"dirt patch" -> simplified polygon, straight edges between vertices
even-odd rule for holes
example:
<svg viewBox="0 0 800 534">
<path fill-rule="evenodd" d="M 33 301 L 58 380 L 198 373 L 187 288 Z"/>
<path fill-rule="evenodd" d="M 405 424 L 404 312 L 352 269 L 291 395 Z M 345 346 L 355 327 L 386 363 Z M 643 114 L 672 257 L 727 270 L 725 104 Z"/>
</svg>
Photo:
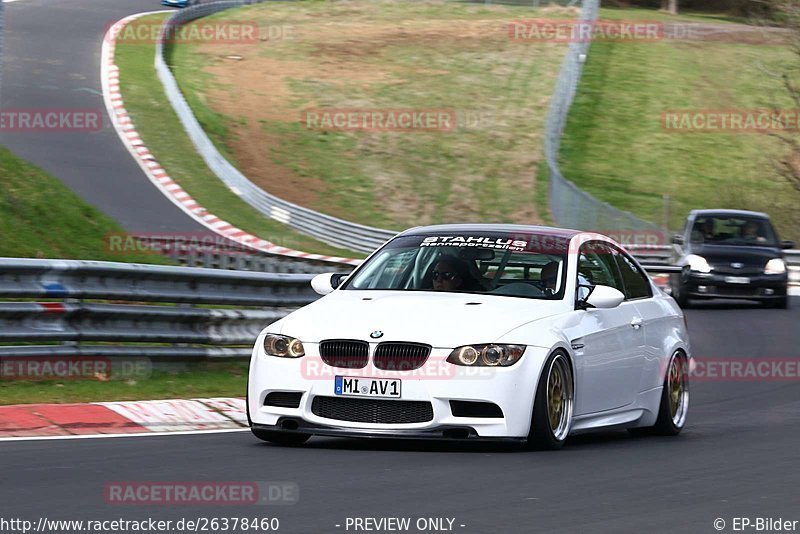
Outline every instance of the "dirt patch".
<svg viewBox="0 0 800 534">
<path fill-rule="evenodd" d="M 302 124 L 303 110 L 315 108 L 367 108 L 377 106 L 370 96 L 388 86 L 404 87 L 413 92 L 421 90 L 414 83 L 419 79 L 450 75 L 446 61 L 423 64 L 407 60 L 415 50 L 446 48 L 479 58 L 487 58 L 487 53 L 516 54 L 524 44 L 512 42 L 508 36 L 508 23 L 514 18 L 365 20 L 363 11 L 357 11 L 347 20 L 319 17 L 309 14 L 293 26 L 293 40 L 220 46 L 213 44 L 200 45 L 196 51 L 212 59 L 204 71 L 213 77 L 214 84 L 205 89 L 208 108 L 237 121 L 226 144 L 241 171 L 261 188 L 287 200 L 351 220 L 359 218 L 333 198 L 339 193 L 327 181 L 311 176 L 302 176 L 280 163 L 277 154 L 286 155 L 287 139 L 264 129 L 264 122 Z M 380 211 L 397 226 L 409 226 L 437 220 L 464 220 L 477 214 L 482 200 L 476 190 L 485 177 L 475 173 L 493 169 L 470 169 L 452 174 L 449 195 L 442 192 L 446 179 L 436 191 L 418 191 L 413 184 L 422 178 L 365 159 L 358 161 L 359 171 L 372 181 L 363 189 L 372 191 Z M 538 145 L 530 144 L 525 156 L 515 155 L 512 159 L 525 159 L 510 165 L 522 170 L 503 182 L 531 200 L 512 215 L 519 222 L 539 222 L 533 199 Z M 499 79 L 499 83 L 517 84 L 517 63 L 507 64 L 487 63 L 487 75 L 497 76 L 507 69 L 509 80 Z M 405 148 L 402 139 L 393 139 L 375 150 L 402 160 Z M 453 90 L 468 91 L 470 87 L 457 85 L 480 73 L 453 72 Z M 385 138 L 360 132 L 358 145 L 387 142 Z M 574 9 L 555 8 L 544 11 L 548 16 L 575 13 Z M 431 197 L 444 197 L 450 199 L 445 206 L 437 208 Z M 447 103 L 446 95 L 432 94 L 432 101 Z M 464 151 L 477 151 L 481 146 L 469 146 Z M 547 43 L 538 46 L 560 46 Z M 337 98 L 327 98 L 333 92 Z"/>
<path fill-rule="evenodd" d="M 345 84 L 405 83 L 416 75 L 447 72 L 404 66 L 379 66 L 370 61 L 387 47 L 407 45 L 419 46 L 432 45 L 443 41 L 458 42 L 459 46 L 479 48 L 486 38 L 505 39 L 505 23 L 497 20 L 439 20 L 364 25 L 347 23 L 316 25 L 312 28 L 302 28 L 296 34 L 296 40 L 312 47 L 309 59 L 281 59 L 270 54 L 270 49 L 286 44 L 265 42 L 257 46 L 243 45 L 227 47 L 223 53 L 213 43 L 200 47 L 199 52 L 208 55 L 214 54 L 217 60 L 205 69 L 220 86 L 206 92 L 211 109 L 230 117 L 243 117 L 242 124 L 236 128 L 236 136 L 227 143 L 243 173 L 261 188 L 291 202 L 309 206 L 316 205 L 328 187 L 323 181 L 312 177 L 298 175 L 274 161 L 273 151 L 280 147 L 280 138 L 265 132 L 261 121 L 298 122 L 302 120 L 302 110 L 320 106 L 320 102 L 310 101 L 299 102 L 290 84 L 295 81 L 337 86 Z M 401 181 L 378 169 L 373 176 L 379 189 L 389 191 L 393 200 L 390 210 L 393 220 L 403 220 L 422 205 L 414 192 L 402 190 Z M 339 216 L 348 216 L 332 207 L 329 212 Z M 235 61 L 227 56 L 238 57 Z"/>
</svg>

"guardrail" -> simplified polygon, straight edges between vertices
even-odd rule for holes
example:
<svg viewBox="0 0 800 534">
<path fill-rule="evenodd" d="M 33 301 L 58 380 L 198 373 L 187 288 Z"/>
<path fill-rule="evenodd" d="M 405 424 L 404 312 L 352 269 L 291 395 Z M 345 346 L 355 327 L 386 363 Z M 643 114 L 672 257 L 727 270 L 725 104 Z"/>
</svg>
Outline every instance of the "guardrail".
<svg viewBox="0 0 800 534">
<path fill-rule="evenodd" d="M 311 303 L 319 297 L 310 287 L 311 274 L 263 273 L 197 268 L 87 261 L 0 258 L 0 299 L 43 299 L 49 302 L 0 302 L 0 343 L 66 343 L 62 345 L 0 345 L 0 358 L 54 356 L 148 357 L 158 360 L 203 358 L 246 358 L 250 352 L 250 345 L 265 326 L 283 317 L 297 307 Z M 679 267 L 649 262 L 653 252 L 664 253 L 664 247 L 650 247 L 637 255 L 650 275 L 680 272 Z M 793 283 L 800 284 L 800 251 L 787 251 Z M 238 306 L 234 309 L 196 307 L 205 305 Z"/>
<path fill-rule="evenodd" d="M 142 236 L 132 235 L 134 250 L 142 252 L 148 251 L 169 257 L 182 266 L 244 271 L 251 271 L 275 273 L 295 273 L 316 274 L 324 272 L 346 272 L 350 270 L 343 265 L 306 259 L 300 262 L 293 258 L 264 253 L 259 253 L 238 243 L 230 241 L 217 242 L 215 239 L 211 245 L 204 245 L 201 238 L 197 242 L 181 241 L 171 237 Z"/>
<path fill-rule="evenodd" d="M 185 99 L 167 63 L 163 41 L 169 29 L 224 10 L 262 2 L 241 0 L 224 0 L 200 4 L 175 12 L 162 25 L 160 37 L 156 46 L 155 67 L 170 102 L 192 142 L 206 164 L 225 185 L 262 214 L 331 245 L 361 252 L 370 252 L 397 234 L 395 231 L 370 227 L 326 215 L 281 199 L 264 191 L 252 182 L 230 163 L 216 148 L 201 126 Z"/>
<path fill-rule="evenodd" d="M 0 302 L 0 343 L 67 343 L 66 345 L 0 346 L 0 357 L 55 356 L 84 356 L 88 355 L 129 357 L 142 356 L 164 359 L 247 357 L 253 341 L 265 326 L 281 318 L 297 307 L 310 303 L 319 296 L 310 288 L 311 274 L 262 273 L 225 270 L 87 261 L 0 258 L 0 299 L 58 299 L 58 302 Z M 238 309 L 214 309 L 200 306 L 233 306 Z M 152 344 L 169 344 L 173 346 L 152 346 Z"/>
</svg>

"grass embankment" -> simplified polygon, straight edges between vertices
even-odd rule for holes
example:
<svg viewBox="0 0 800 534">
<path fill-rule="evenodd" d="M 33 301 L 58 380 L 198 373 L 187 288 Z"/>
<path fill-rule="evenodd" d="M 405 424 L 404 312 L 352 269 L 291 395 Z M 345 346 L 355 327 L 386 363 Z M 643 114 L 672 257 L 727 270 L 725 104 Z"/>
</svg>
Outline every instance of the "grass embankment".
<svg viewBox="0 0 800 534">
<path fill-rule="evenodd" d="M 357 0 L 350 2 L 267 3 L 221 14 L 203 22 L 233 20 L 258 23 L 263 39 L 254 44 L 190 43 L 171 48 L 173 70 L 194 111 L 219 147 L 253 180 L 266 190 L 320 211 L 370 225 L 398 229 L 428 223 L 467 221 L 537 223 L 544 218 L 537 195 L 538 163 L 541 159 L 543 120 L 566 44 L 509 38 L 508 22 L 537 16 L 572 17 L 576 10 L 561 8 L 534 11 L 530 8 L 435 1 L 419 2 Z M 309 110 L 443 110 L 453 114 L 455 129 L 444 131 L 328 130 L 309 128 L 303 112 Z"/>
<path fill-rule="evenodd" d="M 563 174 L 596 197 L 660 224 L 663 216 L 662 194 L 670 194 L 670 227 L 679 228 L 689 209 L 720 207 L 751 209 L 770 212 L 785 237 L 800 238 L 800 222 L 795 207 L 800 197 L 778 177 L 772 162 L 783 153 L 784 145 L 767 134 L 724 131 L 689 133 L 664 129 L 661 115 L 668 110 L 738 110 L 793 107 L 782 90 L 780 76 L 796 58 L 774 33 L 758 36 L 732 31 L 701 40 L 662 40 L 655 42 L 597 42 L 592 45 L 563 141 L 560 157 Z M 656 18 L 651 10 L 603 10 L 604 18 Z M 683 16 L 673 19 L 659 15 L 662 20 L 684 21 Z M 686 22 L 704 22 L 693 17 Z M 720 22 L 713 17 L 704 23 Z"/>
<path fill-rule="evenodd" d="M 165 264 L 170 260 L 158 254 L 139 254 L 108 251 L 107 240 L 109 234 L 120 235 L 124 230 L 112 220 L 84 202 L 58 180 L 36 167 L 17 158 L 7 150 L 0 148 L 0 257 L 65 258 Z M 90 379 L 60 381 L 52 380 L 36 381 L 4 380 L 0 376 L 0 404 L 55 403 L 225 396 L 244 396 L 248 364 L 211 362 L 179 367 L 175 372 L 155 371 L 123 379 L 98 380 Z"/>
<path fill-rule="evenodd" d="M 266 218 L 231 191 L 210 171 L 195 150 L 167 99 L 153 65 L 155 50 L 154 43 L 141 40 L 119 40 L 115 52 L 116 63 L 120 70 L 120 87 L 126 108 L 139 134 L 152 153 L 173 179 L 195 199 L 212 213 L 232 224 L 279 245 L 308 252 L 357 258 L 363 255 L 333 247 L 303 235 L 274 220 Z M 160 14 L 141 18 L 132 23 L 151 28 L 167 15 Z M 208 128 L 208 121 L 202 117 L 204 125 Z M 195 98 L 190 92 L 189 99 Z"/>
<path fill-rule="evenodd" d="M 248 364 L 241 362 L 206 362 L 208 363 L 190 364 L 188 368 L 177 370 L 173 372 L 155 371 L 145 376 L 138 376 L 125 379 L 112 379 L 105 381 L 90 379 L 58 381 L 54 380 L 32 381 L 0 381 L 0 405 L 39 403 L 58 403 L 139 400 L 209 397 L 244 397 L 246 393 L 247 372 Z"/>
<path fill-rule="evenodd" d="M 110 234 L 120 235 L 124 230 L 114 221 L 83 201 L 61 182 L 37 167 L 18 158 L 5 148 L 0 147 L 0 237 L 0 257 L 60 258 L 168 264 L 169 260 L 157 254 L 137 253 L 110 250 L 107 239 Z"/>
</svg>

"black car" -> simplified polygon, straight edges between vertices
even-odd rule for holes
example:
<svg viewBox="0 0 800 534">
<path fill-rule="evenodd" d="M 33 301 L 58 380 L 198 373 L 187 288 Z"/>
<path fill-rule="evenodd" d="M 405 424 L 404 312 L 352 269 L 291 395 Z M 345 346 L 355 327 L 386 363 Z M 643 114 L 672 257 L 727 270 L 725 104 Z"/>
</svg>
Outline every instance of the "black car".
<svg viewBox="0 0 800 534">
<path fill-rule="evenodd" d="M 795 244 L 791 241 L 780 241 L 768 216 L 762 213 L 737 210 L 695 210 L 689 214 L 682 235 L 673 236 L 674 251 L 673 264 L 683 267 L 681 273 L 669 276 L 673 296 L 680 306 L 687 307 L 693 299 L 716 298 L 758 300 L 774 307 L 783 308 L 788 307 L 788 270 L 782 254 L 782 249 L 791 249 Z"/>
</svg>

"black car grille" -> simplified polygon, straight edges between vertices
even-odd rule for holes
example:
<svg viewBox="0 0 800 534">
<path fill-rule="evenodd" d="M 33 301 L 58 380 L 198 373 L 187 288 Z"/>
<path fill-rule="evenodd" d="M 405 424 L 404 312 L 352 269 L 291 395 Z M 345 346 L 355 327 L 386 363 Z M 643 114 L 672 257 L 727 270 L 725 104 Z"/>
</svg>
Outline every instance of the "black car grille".
<svg viewBox="0 0 800 534">
<path fill-rule="evenodd" d="M 369 357 L 369 344 L 363 341 L 349 340 L 328 340 L 320 343 L 320 355 L 323 361 L 330 366 L 342 368 L 362 368 L 367 365 Z"/>
<path fill-rule="evenodd" d="M 385 424 L 417 423 L 426 422 L 433 420 L 433 410 L 430 402 L 418 401 L 384 400 L 345 398 L 318 396 L 313 399 L 311 412 L 318 416 L 330 419 L 353 422 Z"/>
<path fill-rule="evenodd" d="M 731 266 L 730 262 L 724 263 L 712 263 L 713 270 L 712 272 L 716 274 L 736 276 L 756 275 L 763 274 L 764 269 L 764 265 L 759 266 L 755 265 L 745 265 L 740 268 L 735 268 Z"/>
<path fill-rule="evenodd" d="M 290 408 L 298 408 L 300 404 L 302 396 L 302 392 L 295 392 L 278 391 L 267 394 L 264 401 L 264 405 L 268 406 Z"/>
<path fill-rule="evenodd" d="M 716 287 L 715 293 L 719 295 L 724 296 L 737 297 L 735 296 L 746 297 L 757 296 L 759 293 L 757 289 L 748 288 L 746 287 L 742 288 L 726 287 Z"/>
<path fill-rule="evenodd" d="M 405 343 L 384 342 L 378 345 L 373 358 L 373 362 L 376 368 L 384 370 L 400 371 L 404 371 L 416 369 L 422 366 L 426 361 L 430 354 L 432 348 L 428 345 Z"/>
</svg>

